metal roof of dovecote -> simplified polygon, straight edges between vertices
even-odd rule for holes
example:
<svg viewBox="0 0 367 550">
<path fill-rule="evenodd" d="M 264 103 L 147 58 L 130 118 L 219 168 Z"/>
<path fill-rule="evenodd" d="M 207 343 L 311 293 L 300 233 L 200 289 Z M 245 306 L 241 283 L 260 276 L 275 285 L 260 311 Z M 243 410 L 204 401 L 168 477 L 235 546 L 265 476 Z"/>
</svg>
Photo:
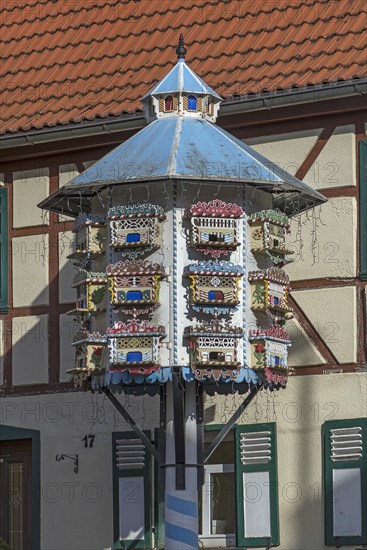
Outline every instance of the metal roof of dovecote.
<svg viewBox="0 0 367 550">
<path fill-rule="evenodd" d="M 289 215 L 293 215 L 326 201 L 322 195 L 295 177 L 276 165 L 232 135 L 208 120 L 203 112 L 197 111 L 186 116 L 179 106 L 176 110 L 156 119 L 42 202 L 38 206 L 58 212 L 77 214 L 80 210 L 81 200 L 86 211 L 91 197 L 106 188 L 114 185 L 173 180 L 234 184 L 257 187 L 274 195 L 274 206 Z M 156 100 L 155 95 L 163 90 L 171 91 L 175 90 L 205 93 L 209 96 L 215 95 L 215 102 L 219 104 L 218 96 L 187 66 L 181 53 L 176 66 L 144 97 L 144 102 Z"/>
</svg>

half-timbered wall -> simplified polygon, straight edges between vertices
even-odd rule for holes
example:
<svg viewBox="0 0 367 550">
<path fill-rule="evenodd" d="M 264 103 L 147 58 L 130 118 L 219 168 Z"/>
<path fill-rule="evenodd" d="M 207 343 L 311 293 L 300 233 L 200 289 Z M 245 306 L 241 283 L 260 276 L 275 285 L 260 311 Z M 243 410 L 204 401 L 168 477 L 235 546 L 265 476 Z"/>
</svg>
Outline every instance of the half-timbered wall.
<svg viewBox="0 0 367 550">
<path fill-rule="evenodd" d="M 367 139 L 359 114 L 315 115 L 307 105 L 303 110 L 304 118 L 297 120 L 295 110 L 251 114 L 236 117 L 236 125 L 229 116 L 218 119 L 227 129 L 285 169 L 303 179 L 328 197 L 327 203 L 293 221 L 289 243 L 297 260 L 285 268 L 291 279 L 291 304 L 296 317 L 286 324 L 293 343 L 289 351 L 289 364 L 296 369 L 286 390 L 261 396 L 240 419 L 240 424 L 276 422 L 278 432 L 278 462 L 280 545 L 281 550 L 323 550 L 322 453 L 321 435 L 323 423 L 328 420 L 362 417 L 366 415 L 366 301 L 365 282 L 359 276 L 359 141 Z M 109 548 L 111 539 L 112 519 L 111 465 L 110 447 L 111 431 L 129 429 L 108 410 L 102 398 L 76 393 L 65 371 L 74 365 L 74 351 L 70 344 L 75 328 L 67 312 L 74 307 L 75 291 L 71 288 L 73 269 L 66 257 L 72 249 L 72 220 L 52 214 L 45 215 L 35 205 L 117 144 L 110 136 L 108 146 L 92 141 L 83 144 L 84 150 L 17 160 L 5 163 L 0 181 L 9 191 L 8 227 L 11 246 L 8 256 L 9 310 L 0 318 L 0 373 L 4 398 L 1 405 L 1 423 L 19 427 L 27 426 L 41 431 L 42 538 L 44 548 L 58 548 L 60 539 L 66 548 Z M 154 398 L 123 397 L 125 405 L 144 429 L 158 427 L 158 401 Z M 222 398 L 215 396 L 206 398 L 206 422 L 221 425 L 232 413 L 239 397 Z M 55 463 L 55 449 L 80 456 L 80 474 L 77 480 L 71 465 Z M 96 435 L 95 448 L 85 448 L 81 439 L 90 432 Z M 88 529 L 81 534 L 75 503 L 88 522 Z M 98 509 L 101 521 L 94 524 L 90 520 Z"/>
</svg>

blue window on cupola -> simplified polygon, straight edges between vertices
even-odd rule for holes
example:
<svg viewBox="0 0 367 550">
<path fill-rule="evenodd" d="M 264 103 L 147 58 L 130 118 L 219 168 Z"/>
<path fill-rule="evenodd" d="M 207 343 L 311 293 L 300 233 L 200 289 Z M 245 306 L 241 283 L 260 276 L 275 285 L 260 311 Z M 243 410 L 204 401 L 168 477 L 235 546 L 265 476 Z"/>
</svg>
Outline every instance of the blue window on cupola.
<svg viewBox="0 0 367 550">
<path fill-rule="evenodd" d="M 165 98 L 165 111 L 172 111 L 173 109 L 173 97 L 170 95 Z"/>
<path fill-rule="evenodd" d="M 195 96 L 193 95 L 189 95 L 188 98 L 188 110 L 196 111 L 197 109 L 197 100 Z"/>
</svg>

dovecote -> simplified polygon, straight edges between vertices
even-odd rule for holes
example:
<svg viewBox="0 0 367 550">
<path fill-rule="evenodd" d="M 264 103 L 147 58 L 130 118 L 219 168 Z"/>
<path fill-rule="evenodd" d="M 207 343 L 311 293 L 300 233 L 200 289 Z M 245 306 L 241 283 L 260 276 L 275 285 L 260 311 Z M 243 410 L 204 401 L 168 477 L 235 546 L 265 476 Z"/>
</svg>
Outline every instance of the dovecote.
<svg viewBox="0 0 367 550">
<path fill-rule="evenodd" d="M 271 261 L 277 265 L 289 262 L 290 260 L 287 256 L 294 252 L 286 248 L 286 235 L 289 231 L 289 218 L 284 214 L 274 210 L 263 210 L 263 211 L 252 214 L 247 218 L 250 228 L 250 248 L 256 254 L 263 253 L 270 257 Z"/>
<path fill-rule="evenodd" d="M 75 243 L 73 252 L 67 257 L 70 259 L 79 260 L 91 258 L 96 258 L 105 253 L 106 241 L 106 225 L 104 216 L 87 214 L 83 213 L 78 215 L 74 222 L 73 231 L 75 234 Z"/>
<path fill-rule="evenodd" d="M 110 285 L 110 302 L 114 307 L 118 307 L 122 310 L 131 311 L 131 309 L 144 307 L 151 309 L 158 305 L 160 280 L 165 277 L 165 272 L 163 267 L 156 263 L 152 263 L 147 260 L 126 260 L 107 266 L 106 271 Z"/>
<path fill-rule="evenodd" d="M 239 224 L 239 220 L 243 214 L 243 209 L 235 204 L 225 202 L 219 199 L 208 202 L 199 202 L 190 206 L 185 213 L 185 217 L 191 220 L 191 244 L 193 247 L 207 255 L 217 258 L 222 254 L 225 254 L 235 250 L 240 244 L 239 233 L 238 228 Z"/>
<path fill-rule="evenodd" d="M 292 310 L 288 304 L 289 291 L 290 289 L 288 275 L 281 269 L 276 267 L 272 267 L 267 269 L 254 271 L 249 272 L 248 278 L 250 283 L 251 291 L 251 308 L 255 311 L 266 311 L 276 315 L 278 319 L 283 318 L 283 319 L 292 317 Z"/>
<path fill-rule="evenodd" d="M 107 218 L 109 223 L 110 235 L 110 246 L 124 253 L 136 252 L 141 253 L 158 249 L 161 245 L 162 223 L 166 218 L 164 211 L 160 206 L 147 203 L 129 203 L 128 205 L 122 206 L 116 206 L 109 209 Z"/>
<path fill-rule="evenodd" d="M 146 320 L 139 321 L 134 319 L 125 323 L 118 321 L 106 331 L 110 360 L 110 370 L 126 370 L 133 374 L 142 374 L 147 375 L 160 367 L 160 356 L 161 340 L 166 336 L 164 327 L 162 325 L 156 326 L 150 325 Z"/>
<path fill-rule="evenodd" d="M 100 374 L 104 372 L 106 368 L 106 337 L 97 332 L 89 333 L 82 329 L 74 338 L 73 345 L 75 348 L 75 364 L 74 368 L 67 371 L 68 373 L 73 374 L 74 381 L 76 385 L 80 385 L 92 374 Z"/>
<path fill-rule="evenodd" d="M 105 298 L 107 278 L 104 272 L 91 272 L 81 269 L 75 274 L 73 282 L 73 288 L 75 288 L 77 293 L 76 304 L 75 309 L 67 313 L 76 315 L 91 314 L 96 314 L 105 311 Z"/>
<path fill-rule="evenodd" d="M 288 352 L 288 348 L 291 344 L 288 334 L 281 327 L 273 326 L 272 327 L 255 329 L 249 331 L 248 338 L 251 344 L 251 367 L 255 370 L 263 371 L 268 382 L 285 383 L 287 372 L 292 370 L 287 366 Z"/>
<path fill-rule="evenodd" d="M 203 309 L 206 313 L 226 312 L 235 307 L 239 304 L 239 296 L 240 280 L 243 275 L 243 271 L 242 267 L 229 262 L 208 261 L 190 265 L 185 268 L 185 276 L 190 278 L 191 283 L 190 290 L 191 288 L 190 302 L 193 308 L 197 310 Z"/>
<path fill-rule="evenodd" d="M 195 327 L 186 327 L 184 334 L 189 341 L 190 357 L 190 365 L 195 375 L 195 379 L 202 380 L 208 378 L 212 378 L 216 380 L 222 377 L 233 379 L 240 364 L 238 358 L 237 349 L 239 340 L 243 335 L 242 328 L 233 326 L 225 322 L 219 322 L 214 320 L 209 323 L 202 323 Z"/>
</svg>

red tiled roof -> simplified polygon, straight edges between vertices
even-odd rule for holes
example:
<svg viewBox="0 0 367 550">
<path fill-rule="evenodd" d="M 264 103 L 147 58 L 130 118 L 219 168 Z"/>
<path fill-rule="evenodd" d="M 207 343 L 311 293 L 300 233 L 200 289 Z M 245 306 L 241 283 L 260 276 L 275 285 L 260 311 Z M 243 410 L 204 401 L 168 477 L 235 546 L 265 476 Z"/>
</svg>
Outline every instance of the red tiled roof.
<svg viewBox="0 0 367 550">
<path fill-rule="evenodd" d="M 20 0 L 4 3 L 2 8 L 0 74 L 2 89 L 0 108 L 0 133 L 33 129 L 134 112 L 141 108 L 140 99 L 176 62 L 175 49 L 181 31 L 188 49 L 187 62 L 202 78 L 224 98 L 233 96 L 348 80 L 367 76 L 366 39 L 365 35 L 367 6 L 366 0 L 270 0 L 266 2 L 246 0 Z"/>
</svg>

